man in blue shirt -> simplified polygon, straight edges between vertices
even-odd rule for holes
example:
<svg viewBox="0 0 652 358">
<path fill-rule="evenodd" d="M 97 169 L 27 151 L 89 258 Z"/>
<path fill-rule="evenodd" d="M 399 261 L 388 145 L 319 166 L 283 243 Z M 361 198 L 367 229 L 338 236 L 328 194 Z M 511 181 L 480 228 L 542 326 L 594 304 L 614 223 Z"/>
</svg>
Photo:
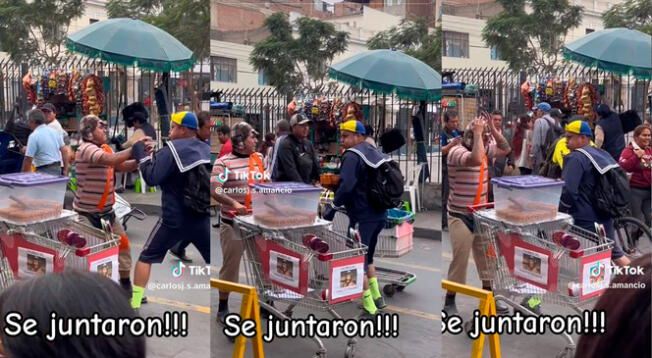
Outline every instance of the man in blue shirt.
<svg viewBox="0 0 652 358">
<path fill-rule="evenodd" d="M 32 164 L 36 167 L 36 171 L 43 172 L 55 175 L 62 175 L 62 162 L 63 164 L 63 172 L 67 174 L 68 164 L 68 159 L 65 153 L 65 146 L 62 135 L 45 124 L 45 115 L 40 109 L 33 109 L 27 113 L 28 124 L 33 131 L 28 140 L 22 171 L 27 172 L 31 171 Z"/>
<path fill-rule="evenodd" d="M 581 121 L 573 121 L 566 126 L 567 147 L 572 151 L 564 159 L 562 178 L 565 184 L 561 196 L 560 209 L 572 216 L 575 225 L 591 232 L 595 232 L 595 223 L 604 225 L 607 238 L 614 239 L 614 231 L 613 220 L 608 217 L 602 217 L 596 212 L 592 198 L 600 174 L 619 166 L 606 151 L 590 146 L 592 132 L 587 122 Z M 614 243 L 612 251 L 612 259 L 617 265 L 624 266 L 631 262 L 624 254 L 618 243 Z"/>
<path fill-rule="evenodd" d="M 447 205 L 449 190 L 448 175 L 447 156 L 449 151 L 455 146 L 461 143 L 462 137 L 460 131 L 458 131 L 459 120 L 458 113 L 453 110 L 448 110 L 443 114 L 444 127 L 441 133 L 442 161 L 442 228 L 444 231 L 448 231 Z"/>
<path fill-rule="evenodd" d="M 350 220 L 350 227 L 354 228 L 357 224 L 362 243 L 368 246 L 368 251 L 365 260 L 366 279 L 364 283 L 363 304 L 364 310 L 371 315 L 376 314 L 377 310 L 386 307 L 378 287 L 378 283 L 373 263 L 373 258 L 379 234 L 384 227 L 387 216 L 386 210 L 373 207 L 370 203 L 367 196 L 368 170 L 369 166 L 376 168 L 390 159 L 369 143 L 365 141 L 365 129 L 361 122 L 354 120 L 344 122 L 340 126 L 342 145 L 346 150 L 342 157 L 341 176 L 340 185 L 336 192 L 331 207 L 327 208 L 324 214 L 325 220 L 332 220 L 335 214 L 335 210 L 340 210 L 345 208 Z"/>
</svg>

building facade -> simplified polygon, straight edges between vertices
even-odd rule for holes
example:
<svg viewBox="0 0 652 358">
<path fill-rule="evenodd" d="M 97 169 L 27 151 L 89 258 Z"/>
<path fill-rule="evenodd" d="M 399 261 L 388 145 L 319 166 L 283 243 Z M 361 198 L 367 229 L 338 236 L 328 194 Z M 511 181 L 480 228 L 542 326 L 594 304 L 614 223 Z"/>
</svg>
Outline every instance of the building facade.
<svg viewBox="0 0 652 358">
<path fill-rule="evenodd" d="M 479 68 L 494 67 L 503 68 L 508 64 L 500 59 L 500 53 L 494 49 L 487 46 L 482 39 L 482 31 L 488 19 L 494 17 L 502 11 L 502 7 L 493 0 L 443 0 L 441 6 L 443 32 L 442 47 L 442 58 L 443 68 Z M 581 24 L 569 32 L 565 39 L 566 43 L 576 40 L 591 32 L 604 29 L 601 15 L 614 5 L 623 1 L 574 0 L 570 0 L 570 4 L 583 6 L 584 10 Z M 545 26 L 545 20 L 542 20 L 542 26 Z"/>
</svg>

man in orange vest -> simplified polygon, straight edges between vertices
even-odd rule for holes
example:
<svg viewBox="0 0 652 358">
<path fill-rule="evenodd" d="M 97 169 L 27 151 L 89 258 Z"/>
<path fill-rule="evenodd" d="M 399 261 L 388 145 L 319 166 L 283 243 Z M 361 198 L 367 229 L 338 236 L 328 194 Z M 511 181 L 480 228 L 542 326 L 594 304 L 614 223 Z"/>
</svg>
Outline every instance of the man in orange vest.
<svg viewBox="0 0 652 358">
<path fill-rule="evenodd" d="M 469 255 L 472 250 L 479 275 L 484 289 L 491 290 L 491 284 L 492 276 L 488 269 L 484 251 L 486 238 L 474 234 L 473 216 L 468 207 L 488 203 L 489 185 L 489 162 L 492 158 L 504 157 L 510 153 L 511 149 L 507 141 L 497 129 L 488 114 L 484 113 L 473 121 L 472 126 L 465 131 L 462 142 L 450 149 L 447 158 L 449 180 L 448 217 L 449 236 L 453 253 L 453 259 L 448 270 L 448 280 L 465 284 Z M 448 292 L 446 296 L 444 310 L 449 316 L 457 313 L 454 292 Z M 503 312 L 508 308 L 501 302 L 497 302 L 497 309 Z"/>
<path fill-rule="evenodd" d="M 115 171 L 130 172 L 138 168 L 135 160 L 131 160 L 133 150 L 129 149 L 114 154 L 108 143 L 105 123 L 96 116 L 88 115 L 81 119 L 80 128 L 80 133 L 82 137 L 82 143 L 77 150 L 75 158 L 76 172 L 78 182 L 73 203 L 74 210 L 96 228 L 102 229 L 101 219 L 107 220 L 111 225 L 113 232 L 121 237 L 120 247 L 118 260 L 119 266 L 120 283 L 130 297 L 132 288 L 130 277 L 132 262 L 128 238 L 119 220 L 117 220 L 113 208 L 115 200 Z M 145 141 L 152 140 L 148 137 L 144 137 L 138 141 Z M 145 303 L 147 298 L 143 298 Z"/>
<path fill-rule="evenodd" d="M 251 207 L 252 194 L 250 188 L 252 184 L 266 181 L 262 154 L 256 152 L 257 140 L 255 131 L 247 122 L 240 122 L 232 128 L 232 139 L 233 148 L 232 152 L 216 160 L 211 175 L 211 196 L 222 205 L 221 214 L 220 237 L 220 247 L 222 251 L 223 261 L 219 274 L 219 279 L 234 282 L 238 282 L 240 262 L 244 250 L 242 239 L 238 235 L 238 231 L 233 228 L 233 211 L 239 215 L 246 215 Z M 229 292 L 220 291 L 217 318 L 219 322 L 223 323 L 224 319 L 229 312 L 228 307 Z"/>
</svg>

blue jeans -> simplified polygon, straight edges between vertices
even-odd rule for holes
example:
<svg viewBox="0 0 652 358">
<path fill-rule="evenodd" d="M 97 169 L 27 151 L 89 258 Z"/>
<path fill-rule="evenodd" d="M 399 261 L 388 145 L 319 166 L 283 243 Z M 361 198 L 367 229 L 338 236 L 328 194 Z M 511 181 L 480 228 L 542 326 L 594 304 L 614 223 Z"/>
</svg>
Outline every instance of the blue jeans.
<svg viewBox="0 0 652 358">
<path fill-rule="evenodd" d="M 614 240 L 615 236 L 615 232 L 613 224 L 613 220 L 610 219 L 605 221 L 598 221 L 599 224 L 603 224 L 606 232 L 607 239 L 613 243 L 612 255 L 611 256 L 612 260 L 618 259 L 625 255 L 618 242 Z M 595 233 L 595 223 L 592 221 L 580 220 L 574 219 L 574 225 L 593 233 Z"/>
</svg>

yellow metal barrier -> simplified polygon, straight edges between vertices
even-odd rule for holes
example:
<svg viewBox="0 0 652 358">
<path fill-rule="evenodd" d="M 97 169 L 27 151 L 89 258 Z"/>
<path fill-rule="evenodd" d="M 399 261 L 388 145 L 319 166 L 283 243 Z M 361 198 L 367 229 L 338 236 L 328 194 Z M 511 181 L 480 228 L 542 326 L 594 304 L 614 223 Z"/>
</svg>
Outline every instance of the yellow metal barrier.
<svg viewBox="0 0 652 358">
<path fill-rule="evenodd" d="M 211 287 L 226 292 L 233 292 L 242 294 L 243 298 L 240 313 L 241 320 L 252 319 L 256 325 L 256 334 L 252 340 L 253 353 L 255 358 L 264 358 L 263 345 L 263 339 L 257 293 L 254 287 L 216 279 L 210 279 Z M 246 337 L 241 335 L 236 338 L 232 358 L 243 358 L 245 353 L 246 345 Z"/>
<path fill-rule="evenodd" d="M 478 309 L 481 316 L 496 316 L 496 307 L 493 292 L 446 280 L 442 280 L 442 288 L 449 292 L 454 292 L 476 298 L 480 300 Z M 474 340 L 471 353 L 471 358 L 481 358 L 483 354 L 485 335 L 486 334 L 480 333 L 479 337 Z M 492 358 L 501 358 L 501 353 L 499 339 L 499 335 L 496 333 L 489 335 L 490 353 Z"/>
</svg>

